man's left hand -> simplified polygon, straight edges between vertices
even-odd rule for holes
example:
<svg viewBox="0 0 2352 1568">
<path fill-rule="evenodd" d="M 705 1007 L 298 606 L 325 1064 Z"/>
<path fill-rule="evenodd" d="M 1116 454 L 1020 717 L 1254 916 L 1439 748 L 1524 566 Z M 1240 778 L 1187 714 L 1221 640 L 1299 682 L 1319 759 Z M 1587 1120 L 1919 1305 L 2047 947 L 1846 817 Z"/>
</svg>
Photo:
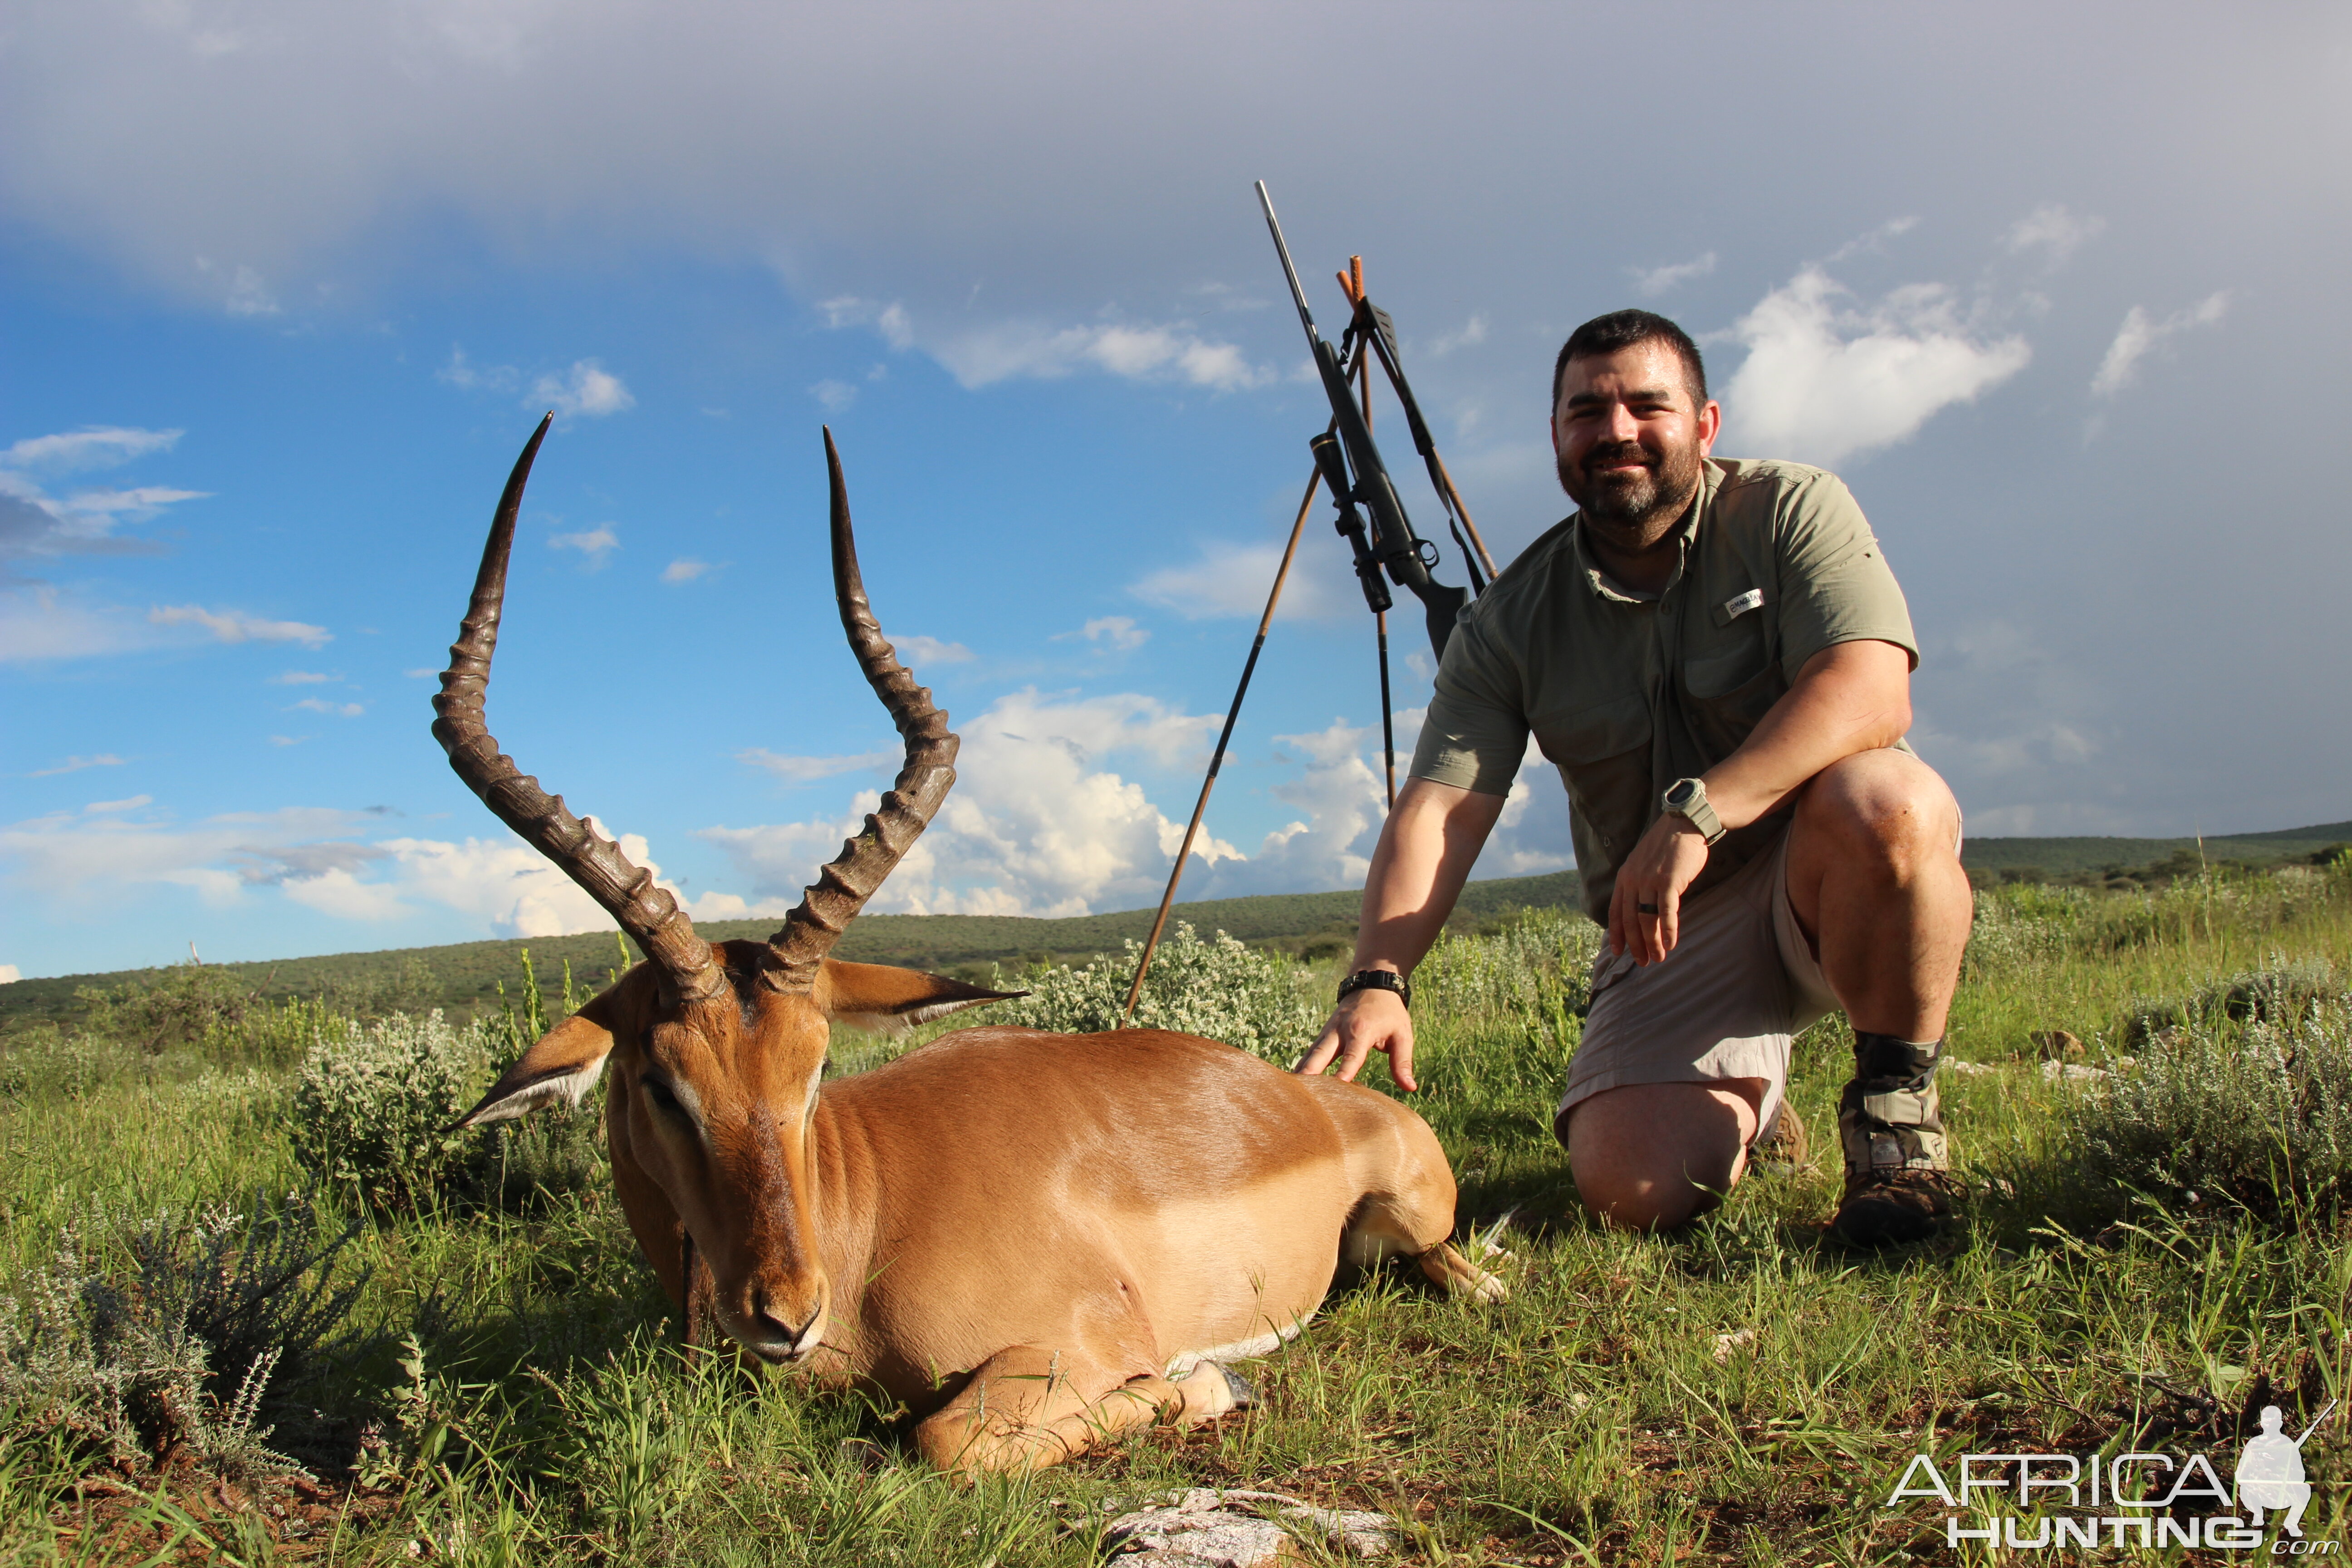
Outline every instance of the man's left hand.
<svg viewBox="0 0 2352 1568">
<path fill-rule="evenodd" d="M 1609 914 L 1608 935 L 1612 953 L 1632 952 L 1638 965 L 1662 962 L 1676 946 L 1679 931 L 1679 906 L 1684 892 L 1706 868 L 1710 851 L 1705 838 L 1687 818 L 1668 814 L 1654 820 L 1618 870 Z"/>
</svg>

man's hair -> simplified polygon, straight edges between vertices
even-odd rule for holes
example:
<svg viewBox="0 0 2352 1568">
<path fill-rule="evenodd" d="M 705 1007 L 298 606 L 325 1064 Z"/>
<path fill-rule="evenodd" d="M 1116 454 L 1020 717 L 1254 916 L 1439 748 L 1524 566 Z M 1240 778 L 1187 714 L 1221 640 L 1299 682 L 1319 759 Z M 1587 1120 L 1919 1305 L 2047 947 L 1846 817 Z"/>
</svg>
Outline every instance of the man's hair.
<svg viewBox="0 0 2352 1568">
<path fill-rule="evenodd" d="M 1552 406 L 1556 413 L 1567 367 L 1572 360 L 1613 353 L 1646 342 L 1661 341 L 1669 344 L 1682 360 L 1694 412 L 1703 409 L 1707 400 L 1705 367 L 1699 349 L 1687 333 L 1671 320 L 1642 309 L 1626 309 L 1601 315 L 1585 322 L 1571 333 L 1556 359 L 1552 388 Z"/>
</svg>

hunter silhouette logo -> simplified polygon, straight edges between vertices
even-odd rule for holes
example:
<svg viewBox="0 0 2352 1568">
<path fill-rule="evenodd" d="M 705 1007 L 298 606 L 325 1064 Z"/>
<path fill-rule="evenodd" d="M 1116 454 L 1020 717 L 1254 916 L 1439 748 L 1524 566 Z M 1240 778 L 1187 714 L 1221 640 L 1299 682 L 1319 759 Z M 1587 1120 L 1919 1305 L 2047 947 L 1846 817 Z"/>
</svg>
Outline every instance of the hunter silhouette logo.
<svg viewBox="0 0 2352 1568">
<path fill-rule="evenodd" d="M 2280 1526 L 2290 1537 L 2302 1537 L 2301 1520 L 2313 1490 L 2305 1479 L 2301 1452 L 2302 1444 L 2334 1406 L 2333 1400 L 2301 1435 L 2290 1440 L 2283 1435 L 2284 1412 L 2276 1405 L 2265 1405 L 2260 1414 L 2261 1433 L 2246 1443 L 2233 1477 L 2239 1506 L 2247 1511 L 2249 1524 L 2260 1529 L 2265 1510 L 2286 1510 Z"/>
<path fill-rule="evenodd" d="M 2303 1444 L 2336 1407 L 2333 1399 L 2297 1436 L 2285 1435 L 2284 1412 L 2274 1405 L 2261 1409 L 2259 1432 L 2244 1444 L 2229 1487 L 2206 1456 L 2128 1452 L 2104 1458 L 2096 1455 L 2005 1453 L 1963 1454 L 1941 1469 L 1932 1455 L 1916 1454 L 1883 1506 L 1895 1509 L 1907 1499 L 1934 1499 L 1943 1506 L 1946 1543 L 1955 1548 L 1968 1542 L 2026 1552 L 2074 1546 L 2164 1550 L 2172 1546 L 2252 1552 L 2263 1546 L 2266 1516 L 2273 1514 L 2280 1537 L 2269 1543 L 2272 1556 L 2339 1555 L 2341 1542 L 2304 1540 L 2302 1520 L 2314 1492 L 2303 1462 Z M 2035 1513 L 2035 1505 L 2057 1505 L 2067 1512 Z"/>
</svg>

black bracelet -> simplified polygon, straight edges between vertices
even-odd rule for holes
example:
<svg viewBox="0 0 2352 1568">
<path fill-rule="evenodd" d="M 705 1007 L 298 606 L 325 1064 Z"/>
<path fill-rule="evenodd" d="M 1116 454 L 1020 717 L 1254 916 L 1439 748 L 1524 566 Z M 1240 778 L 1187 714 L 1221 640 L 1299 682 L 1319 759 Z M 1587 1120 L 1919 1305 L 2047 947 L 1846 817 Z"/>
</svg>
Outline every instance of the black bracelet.
<svg viewBox="0 0 2352 1568">
<path fill-rule="evenodd" d="M 1353 973 L 1339 984 L 1338 997 L 1343 1001 L 1356 992 L 1368 989 L 1386 990 L 1394 994 L 1409 1007 L 1411 1004 L 1412 989 L 1409 978 L 1396 972 L 1382 970 L 1365 970 Z"/>
</svg>

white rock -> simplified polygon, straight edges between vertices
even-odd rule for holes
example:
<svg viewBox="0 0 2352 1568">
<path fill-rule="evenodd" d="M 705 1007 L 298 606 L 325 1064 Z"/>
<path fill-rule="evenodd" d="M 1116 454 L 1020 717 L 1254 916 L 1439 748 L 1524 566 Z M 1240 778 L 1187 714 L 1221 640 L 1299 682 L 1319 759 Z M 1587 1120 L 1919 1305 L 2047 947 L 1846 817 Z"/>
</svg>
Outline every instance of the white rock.
<svg viewBox="0 0 2352 1568">
<path fill-rule="evenodd" d="M 1198 1488 L 1150 1500 L 1148 1506 L 1113 1520 L 1103 1538 L 1123 1568 L 1271 1568 L 1281 1560 L 1295 1538 L 1304 1538 L 1336 1554 L 1363 1559 L 1390 1555 L 1395 1549 L 1394 1529 L 1383 1516 L 1371 1512 L 1316 1508 L 1286 1495 L 1265 1491 Z"/>
</svg>

